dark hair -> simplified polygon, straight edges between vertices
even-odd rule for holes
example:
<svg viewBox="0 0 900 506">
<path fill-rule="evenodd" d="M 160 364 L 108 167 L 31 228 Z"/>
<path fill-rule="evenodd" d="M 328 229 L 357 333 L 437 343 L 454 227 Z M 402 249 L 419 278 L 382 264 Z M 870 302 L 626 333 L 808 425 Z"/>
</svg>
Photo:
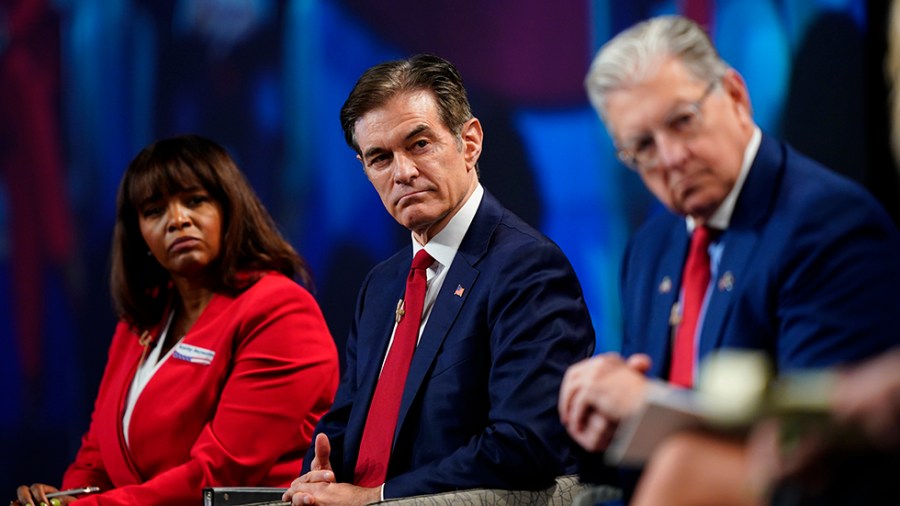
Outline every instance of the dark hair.
<svg viewBox="0 0 900 506">
<path fill-rule="evenodd" d="M 120 183 L 117 199 L 117 216 L 112 247 L 111 292 L 117 315 L 138 329 L 146 329 L 158 323 L 173 291 L 169 273 L 148 253 L 148 247 L 139 229 L 139 210 L 141 205 L 151 199 L 172 195 L 199 185 L 222 207 L 222 244 L 219 258 L 209 267 L 213 271 L 209 277 L 219 284 L 213 288 L 218 292 L 236 294 L 246 289 L 257 279 L 260 271 L 278 271 L 311 287 L 312 279 L 304 261 L 278 231 L 274 222 L 226 150 L 211 140 L 195 135 L 186 135 L 158 141 L 144 148 L 129 165 Z"/>
<path fill-rule="evenodd" d="M 451 63 L 437 56 L 429 54 L 420 54 L 407 59 L 390 61 L 369 68 L 358 80 L 341 109 L 340 118 L 345 140 L 349 146 L 359 153 L 359 148 L 354 135 L 355 125 L 361 117 L 372 110 L 382 106 L 400 92 L 427 90 L 434 94 L 442 123 L 459 138 L 463 125 L 473 116 L 461 76 Z"/>
</svg>

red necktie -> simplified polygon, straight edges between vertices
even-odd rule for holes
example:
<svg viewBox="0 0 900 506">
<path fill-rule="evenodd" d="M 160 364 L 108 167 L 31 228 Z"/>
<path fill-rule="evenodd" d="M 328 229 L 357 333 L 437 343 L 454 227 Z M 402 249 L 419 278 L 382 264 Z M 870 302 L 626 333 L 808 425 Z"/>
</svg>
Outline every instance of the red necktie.
<svg viewBox="0 0 900 506">
<path fill-rule="evenodd" d="M 680 323 L 677 329 L 673 349 L 669 380 L 673 384 L 685 387 L 692 387 L 695 364 L 695 339 L 697 332 L 697 326 L 702 306 L 710 280 L 710 260 L 708 252 L 710 241 L 709 230 L 705 227 L 696 227 L 693 233 L 688 257 L 684 267 L 682 279 L 682 315 Z"/>
<path fill-rule="evenodd" d="M 394 335 L 394 339 L 387 356 L 372 399 L 362 437 L 355 472 L 355 484 L 368 487 L 380 486 L 385 481 L 401 400 L 412 357 L 417 343 L 426 289 L 426 269 L 435 261 L 423 248 L 414 257 L 407 280 L 404 305 L 397 313 L 399 319 Z"/>
</svg>

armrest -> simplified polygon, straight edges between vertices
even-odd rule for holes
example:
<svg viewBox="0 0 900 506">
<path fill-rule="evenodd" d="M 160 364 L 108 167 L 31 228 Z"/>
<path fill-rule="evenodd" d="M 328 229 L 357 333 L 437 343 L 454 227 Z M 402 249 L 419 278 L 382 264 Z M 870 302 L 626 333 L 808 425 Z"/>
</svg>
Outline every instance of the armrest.
<svg viewBox="0 0 900 506">
<path fill-rule="evenodd" d="M 611 500 L 621 497 L 620 491 L 611 487 L 587 487 L 581 483 L 576 475 L 568 475 L 556 478 L 556 484 L 544 490 L 536 491 L 492 489 L 473 489 L 385 500 L 373 504 L 388 506 L 450 506 L 458 504 L 465 504 L 469 506 L 492 505 L 500 504 L 508 506 L 569 506 L 580 496 L 582 501 L 594 499 Z M 239 502 L 215 504 L 241 504 L 247 506 L 287 506 L 280 499 L 280 494 L 285 489 L 276 489 L 281 491 L 277 498 L 250 503 Z M 594 504 L 583 502 L 579 504 Z"/>
<path fill-rule="evenodd" d="M 203 489 L 203 496 L 204 506 L 229 506 L 246 505 L 263 502 L 280 502 L 283 494 L 287 488 L 271 487 L 208 487 Z"/>
<path fill-rule="evenodd" d="M 569 475 L 556 478 L 556 484 L 546 489 L 538 491 L 491 489 L 474 489 L 386 500 L 375 504 L 387 506 L 437 506 L 463 504 L 472 506 L 504 504 L 510 506 L 568 506 L 585 487 L 580 483 L 577 476 Z"/>
</svg>

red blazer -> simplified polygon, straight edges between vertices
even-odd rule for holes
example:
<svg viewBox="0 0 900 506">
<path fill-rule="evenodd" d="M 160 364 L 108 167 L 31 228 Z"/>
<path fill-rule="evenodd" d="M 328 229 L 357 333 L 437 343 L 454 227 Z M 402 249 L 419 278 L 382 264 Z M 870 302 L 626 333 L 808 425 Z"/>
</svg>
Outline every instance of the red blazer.
<svg viewBox="0 0 900 506">
<path fill-rule="evenodd" d="M 338 384 L 339 366 L 336 349 L 318 305 L 308 292 L 281 274 L 269 273 L 236 298 L 217 294 L 181 342 L 216 353 L 209 364 L 170 356 L 147 384 L 133 409 L 128 448 L 124 442 L 122 421 L 126 397 L 144 348 L 125 323 L 118 323 L 89 427 L 75 460 L 64 474 L 62 488 L 98 485 L 105 492 L 78 500 L 78 505 L 197 505 L 202 501 L 201 488 L 208 486 L 286 486 L 299 475 L 303 456 L 318 419 L 330 406 Z"/>
</svg>

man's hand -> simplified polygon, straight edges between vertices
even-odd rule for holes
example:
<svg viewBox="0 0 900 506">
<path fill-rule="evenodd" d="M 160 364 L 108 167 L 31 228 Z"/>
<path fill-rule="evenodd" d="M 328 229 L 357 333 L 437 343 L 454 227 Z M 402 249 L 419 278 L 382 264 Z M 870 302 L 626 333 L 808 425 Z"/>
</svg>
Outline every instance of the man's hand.
<svg viewBox="0 0 900 506">
<path fill-rule="evenodd" d="M 325 434 L 319 434 L 315 441 L 315 455 L 310 465 L 310 471 L 294 480 L 283 496 L 283 501 L 290 502 L 295 506 L 316 504 L 325 506 L 332 505 L 363 505 L 379 501 L 381 497 L 381 487 L 367 488 L 344 483 L 336 483 L 335 476 L 330 463 L 330 442 Z"/>
<path fill-rule="evenodd" d="M 561 420 L 572 438 L 588 451 L 602 451 L 607 447 L 618 424 L 621 420 L 636 413 L 643 401 L 648 381 L 644 375 L 651 365 L 648 355 L 636 354 L 625 361 L 618 354 L 608 353 L 581 361 L 571 366 L 566 372 L 561 387 L 558 406 Z"/>
<path fill-rule="evenodd" d="M 294 504 L 313 504 L 313 502 L 306 502 L 306 498 L 303 497 L 304 494 L 299 492 L 299 485 L 314 483 L 334 483 L 336 482 L 332 467 L 330 463 L 330 442 L 328 438 L 324 433 L 319 433 L 315 440 L 315 451 L 314 458 L 311 463 L 309 472 L 299 477 L 293 481 L 290 488 L 284 494 L 282 500 L 286 502 L 292 501 L 292 496 L 299 495 L 302 502 L 294 502 Z"/>
<path fill-rule="evenodd" d="M 900 433 L 897 429 L 900 425 L 900 348 L 897 348 L 843 371 L 838 380 L 831 399 L 832 411 L 837 419 L 844 423 L 861 427 L 872 443 L 885 449 L 900 449 Z"/>
<path fill-rule="evenodd" d="M 334 505 L 361 506 L 380 501 L 381 497 L 381 487 L 366 488 L 344 483 L 338 483 L 321 481 L 315 482 L 303 482 L 299 481 L 313 472 L 296 479 L 285 495 L 285 501 L 290 501 L 292 506 L 311 505 L 329 506 Z"/>
</svg>

